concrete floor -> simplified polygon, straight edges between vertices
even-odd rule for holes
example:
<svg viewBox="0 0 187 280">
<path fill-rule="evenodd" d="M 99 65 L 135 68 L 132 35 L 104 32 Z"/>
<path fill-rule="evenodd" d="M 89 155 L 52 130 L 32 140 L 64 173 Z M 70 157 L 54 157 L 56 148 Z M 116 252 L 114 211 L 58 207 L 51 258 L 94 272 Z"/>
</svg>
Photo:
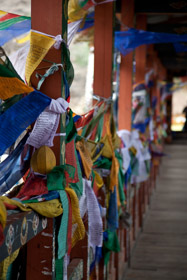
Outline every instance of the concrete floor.
<svg viewBox="0 0 187 280">
<path fill-rule="evenodd" d="M 164 150 L 169 155 L 163 159 L 158 180 L 157 181 L 157 187 L 152 199 L 151 205 L 144 223 L 143 230 L 138 240 L 132 257 L 130 269 L 127 270 L 125 275 L 122 279 L 127 280 L 183 280 L 187 279 L 187 145 L 168 145 Z"/>
</svg>

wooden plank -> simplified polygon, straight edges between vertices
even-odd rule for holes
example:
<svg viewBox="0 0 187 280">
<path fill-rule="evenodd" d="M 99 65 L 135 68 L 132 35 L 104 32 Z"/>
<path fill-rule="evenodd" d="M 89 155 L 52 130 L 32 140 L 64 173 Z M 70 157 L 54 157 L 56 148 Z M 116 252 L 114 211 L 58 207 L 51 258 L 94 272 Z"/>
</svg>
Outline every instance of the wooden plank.
<svg viewBox="0 0 187 280">
<path fill-rule="evenodd" d="M 136 185 L 134 185 L 134 195 L 132 199 L 132 217 L 133 221 L 132 226 L 132 236 L 134 241 L 136 238 L 136 221 L 137 217 L 136 213 L 137 215 L 136 211 L 137 201 L 136 189 Z"/>
<path fill-rule="evenodd" d="M 145 1 L 147 0 L 140 1 L 136 0 L 135 5 L 135 12 L 138 13 L 161 14 L 167 14 L 183 13 L 187 13 L 187 8 L 186 3 L 187 2 L 183 1 L 165 0 L 164 2 L 160 0 L 154 0 L 150 2 Z"/>
<path fill-rule="evenodd" d="M 164 247 L 172 247 L 183 248 L 187 248 L 187 238 L 184 234 L 174 233 L 157 233 L 156 235 L 151 233 L 147 233 L 143 232 L 145 233 L 141 235 L 139 241 L 138 246 L 145 247 L 143 246 L 148 246 L 155 247 L 153 246 Z M 181 238 L 178 238 L 179 237 Z"/>
<path fill-rule="evenodd" d="M 129 280 L 141 280 L 145 279 L 154 280 L 163 279 L 170 280 L 186 279 L 187 271 L 187 261 L 186 257 L 187 251 L 187 219 L 186 215 L 187 207 L 187 193 L 182 191 L 185 187 L 183 178 L 180 180 L 174 179 L 174 183 L 171 183 L 173 179 L 172 173 L 174 172 L 171 167 L 171 172 L 169 172 L 170 168 L 168 168 L 168 179 L 162 179 L 163 174 L 166 171 L 161 168 L 161 172 L 159 182 L 155 193 L 152 200 L 151 207 L 144 223 L 144 230 L 141 234 L 135 249 L 131 262 L 131 270 L 130 268 L 122 279 Z M 183 177 L 186 172 L 185 170 L 179 172 L 178 178 Z M 170 149 L 172 160 L 174 163 L 176 158 L 172 156 L 176 152 L 171 150 Z M 187 163 L 187 158 L 183 153 L 183 160 L 186 160 L 185 167 Z M 163 159 L 163 164 L 166 164 L 165 159 Z M 182 147 L 178 151 L 182 151 Z M 162 191 L 165 189 L 166 187 L 166 191 Z"/>
<path fill-rule="evenodd" d="M 130 269 L 123 279 L 128 280 L 159 280 L 157 279 L 164 280 L 180 280 L 185 279 L 187 272 L 187 270 L 183 269 L 183 270 L 176 268 L 174 271 L 173 269 L 171 270 L 161 268 L 155 269 L 147 269 L 147 270 L 142 268 L 139 269 Z"/>
<path fill-rule="evenodd" d="M 141 186 L 138 191 L 138 213 L 139 227 L 142 227 L 142 191 Z"/>
<path fill-rule="evenodd" d="M 171 269 L 175 267 L 182 269 L 187 269 L 187 261 L 185 257 L 187 252 L 187 248 L 179 248 L 163 247 L 158 247 L 144 246 L 146 247 L 136 248 L 136 255 L 133 256 L 132 263 L 132 268 L 136 268 L 138 269 L 145 268 L 143 269 L 149 268 L 147 269 L 152 268 L 156 269 L 161 268 L 166 268 Z"/>
</svg>

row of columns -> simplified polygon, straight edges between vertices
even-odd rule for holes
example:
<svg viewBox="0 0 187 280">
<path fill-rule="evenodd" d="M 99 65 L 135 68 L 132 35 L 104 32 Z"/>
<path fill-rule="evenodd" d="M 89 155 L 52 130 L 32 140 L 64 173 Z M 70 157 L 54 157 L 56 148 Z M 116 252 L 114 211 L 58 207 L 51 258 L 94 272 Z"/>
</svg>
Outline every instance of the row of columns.
<svg viewBox="0 0 187 280">
<path fill-rule="evenodd" d="M 160 91 L 157 85 L 157 80 L 166 80 L 166 70 L 163 66 L 157 54 L 154 50 L 154 45 L 149 46 L 143 45 L 136 48 L 135 53 L 132 52 L 125 56 L 121 56 L 120 71 L 119 101 L 118 104 L 118 129 L 124 129 L 131 130 L 131 116 L 132 106 L 131 97 L 133 85 L 133 81 L 135 84 L 145 82 L 145 74 L 150 69 L 154 69 L 153 80 L 154 78 L 154 86 L 151 93 L 157 97 L 157 115 L 159 115 L 160 109 Z M 108 4 L 96 6 L 95 13 L 95 23 L 94 27 L 95 31 L 94 38 L 95 59 L 94 64 L 94 85 L 93 92 L 98 95 L 107 98 L 111 97 L 112 91 L 112 75 L 113 43 L 113 37 L 114 33 L 113 24 L 114 3 L 108 3 Z M 135 27 L 141 30 L 146 30 L 147 20 L 146 15 L 135 15 L 134 10 L 134 1 L 123 0 L 121 3 L 121 30 L 124 30 L 124 27 Z M 135 64 L 135 73 L 133 73 L 133 60 Z M 149 58 L 147 55 L 149 49 Z"/>
<path fill-rule="evenodd" d="M 96 5 L 95 10 L 95 23 L 94 28 L 95 32 L 94 39 L 94 50 L 95 54 L 94 63 L 94 78 L 93 89 L 95 94 L 107 98 L 111 97 L 112 91 L 113 52 L 114 28 L 114 2 L 110 2 L 102 5 Z M 67 37 L 67 0 L 46 0 L 32 0 L 32 29 L 52 35 L 63 34 L 63 38 Z M 131 112 L 132 108 L 131 101 L 131 97 L 133 81 L 133 64 L 134 54 L 133 52 L 124 57 L 121 57 L 120 74 L 120 81 L 118 115 L 118 129 L 124 129 L 131 130 Z M 53 239 L 48 237 L 40 234 L 28 243 L 27 259 L 27 279 L 53 279 L 53 276 L 46 278 L 46 275 L 41 274 L 41 262 L 45 254 L 40 254 L 41 250 L 41 245 L 45 242 L 49 243 L 50 250 L 48 250 L 48 254 L 49 258 L 45 258 L 46 261 L 45 266 L 49 267 L 52 265 L 53 253 Z M 166 73 L 155 52 L 150 52 L 149 61 L 146 60 L 147 52 L 147 48 L 145 45 L 137 48 L 135 52 L 136 72 L 134 82 L 137 83 L 144 81 L 146 71 L 147 63 L 152 65 L 156 72 L 155 77 L 165 78 Z M 121 3 L 121 18 L 122 26 L 135 27 L 139 29 L 146 29 L 146 15 L 140 15 L 135 17 L 134 8 L 134 1 L 123 0 Z M 59 97 L 63 96 L 63 81 L 61 71 L 55 73 L 55 79 L 53 76 L 49 78 L 46 84 L 44 83 L 42 90 L 45 94 L 55 99 Z M 63 62 L 63 53 L 59 50 L 51 49 L 47 55 L 46 59 L 58 63 Z M 73 253 L 74 257 L 80 257 L 84 259 L 84 274 L 86 277 L 88 269 L 86 265 L 88 256 L 86 252 L 85 254 L 77 245 Z M 55 137 L 54 150 L 57 159 L 57 163 L 60 163 L 61 147 L 59 138 Z M 53 234 L 53 224 L 51 221 L 48 230 L 48 236 Z M 156 88 L 152 92 L 159 98 L 159 93 Z M 81 241 L 82 247 L 86 247 L 86 239 Z M 159 101 L 157 109 L 159 114 Z M 99 0 L 96 2 L 103 2 Z"/>
</svg>

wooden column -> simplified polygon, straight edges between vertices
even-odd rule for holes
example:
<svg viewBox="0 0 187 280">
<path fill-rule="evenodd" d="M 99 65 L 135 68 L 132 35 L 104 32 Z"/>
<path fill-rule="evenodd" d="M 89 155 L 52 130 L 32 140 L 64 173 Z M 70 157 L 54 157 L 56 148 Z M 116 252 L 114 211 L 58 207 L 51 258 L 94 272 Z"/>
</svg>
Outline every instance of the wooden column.
<svg viewBox="0 0 187 280">
<path fill-rule="evenodd" d="M 142 46 L 137 47 L 135 51 L 136 69 L 135 78 L 135 82 L 137 83 L 144 82 L 145 77 L 146 63 L 146 45 L 142 45 Z M 146 30 L 146 15 L 137 15 L 136 20 L 136 28 L 142 30 Z"/>
<path fill-rule="evenodd" d="M 54 262 L 55 258 L 54 251 L 53 222 L 51 218 L 47 229 L 28 242 L 27 249 L 27 266 L 26 279 L 29 280 L 38 279 L 42 280 L 46 279 L 55 279 L 55 269 Z M 54 1 L 46 0 L 31 0 L 32 29 L 38 31 L 51 35 L 55 36 L 61 34 L 66 41 L 67 33 L 67 0 L 52 0 Z M 60 69 L 47 79 L 43 84 L 41 88 L 42 92 L 52 98 L 56 99 L 59 97 L 64 97 L 63 91 L 62 76 L 62 72 Z M 57 63 L 61 63 L 63 62 L 61 49 L 57 50 L 52 47 L 49 51 L 45 58 L 46 60 Z M 57 164 L 60 164 L 60 157 L 61 153 L 60 142 L 60 137 L 55 137 L 54 142 L 54 150 L 57 160 Z M 42 61 L 38 68 L 46 68 L 39 74 L 44 74 L 47 69 L 46 66 L 49 68 L 52 64 Z M 35 77 L 35 73 L 31 76 L 31 81 L 34 87 L 38 82 Z"/>
<path fill-rule="evenodd" d="M 31 0 L 31 12 L 32 18 L 31 25 L 32 29 L 51 35 L 55 36 L 60 34 L 66 42 L 67 38 L 67 6 L 68 0 L 56 0 L 52 1 L 48 0 Z M 46 81 L 42 84 L 41 91 L 45 94 L 52 98 L 56 99 L 60 97 L 64 97 L 62 73 L 61 69 L 52 75 L 48 77 Z M 57 50 L 53 46 L 46 55 L 45 59 L 52 62 L 64 64 L 64 68 L 66 68 L 65 61 L 65 55 L 62 55 L 62 49 Z M 55 137 L 54 141 L 54 145 L 53 149 L 55 153 L 57 161 L 57 164 L 60 164 L 60 157 L 61 153 L 60 144 L 60 137 Z M 45 68 L 39 71 L 40 74 L 44 74 L 46 71 L 52 64 L 42 61 L 38 68 Z M 32 75 L 31 80 L 33 85 L 36 86 L 39 80 L 34 77 L 36 72 Z M 65 44 L 62 44 L 62 48 L 66 47 Z"/>
<path fill-rule="evenodd" d="M 158 77 L 159 69 L 159 60 L 156 52 L 155 51 L 153 58 L 155 77 L 154 90 L 154 95 L 155 95 L 157 99 L 156 112 L 156 116 L 160 115 L 159 114 L 160 108 L 160 92 L 157 85 L 158 79 L 159 75 Z"/>
<path fill-rule="evenodd" d="M 158 80 L 161 81 L 165 80 L 166 78 L 166 70 L 162 64 L 159 58 L 157 58 L 158 68 Z M 158 98 L 157 107 L 157 115 L 160 115 L 161 98 L 160 92 L 160 88 L 158 87 L 157 87 L 157 100 Z"/>
<path fill-rule="evenodd" d="M 112 1 L 111 3 L 107 3 L 99 5 L 96 5 L 95 10 L 94 38 L 94 74 L 93 91 L 96 95 L 107 98 L 111 97 L 112 93 L 112 88 L 113 52 L 113 36 L 114 30 L 113 32 L 114 18 L 114 4 Z M 104 259 L 102 258 L 99 264 L 99 280 L 104 279 Z M 101 205 L 105 205 L 105 196 L 104 192 L 101 201 L 100 200 Z M 106 114 L 104 119 L 105 125 L 109 118 L 109 114 Z M 103 129 L 103 133 L 106 134 L 106 126 L 104 125 Z M 102 0 L 98 0 L 95 2 L 102 2 Z"/>
<path fill-rule="evenodd" d="M 146 73 L 150 71 L 150 70 L 154 70 L 153 64 L 154 49 L 154 45 L 152 43 L 151 45 L 147 45 L 147 50 L 146 65 Z M 150 102 L 151 102 L 153 94 L 153 85 L 149 90 L 150 98 Z M 154 71 L 153 72 L 150 78 L 151 78 L 151 79 L 154 84 Z"/>
<path fill-rule="evenodd" d="M 118 126 L 119 130 L 122 129 L 126 129 L 130 131 L 131 129 L 131 114 L 132 106 L 131 102 L 132 90 L 132 83 L 133 61 L 133 52 L 131 52 L 131 53 L 125 56 L 125 57 L 121 55 L 120 76 L 119 98 L 118 107 Z M 134 1 L 123 0 L 122 2 L 121 0 L 121 19 L 122 23 L 129 27 L 134 27 Z M 123 26 L 122 29 L 123 31 Z"/>
<path fill-rule="evenodd" d="M 113 52 L 113 33 L 114 3 L 105 3 L 107 4 L 96 5 L 95 12 L 94 38 L 94 81 L 93 88 L 95 94 L 106 98 L 110 97 L 112 93 L 112 74 Z M 101 0 L 96 2 L 102 2 Z"/>
<path fill-rule="evenodd" d="M 135 83 L 145 83 L 146 65 L 146 45 L 142 45 L 142 46 L 137 47 L 135 51 L 136 70 L 135 73 Z M 144 192 L 144 188 L 142 183 L 138 191 L 138 195 L 139 199 L 138 198 L 139 204 L 138 209 L 139 223 L 139 227 L 142 227 L 143 221 L 143 215 L 144 203 L 143 205 L 144 198 L 143 200 Z M 146 15 L 137 15 L 136 18 L 136 28 L 140 30 L 146 30 Z"/>
</svg>

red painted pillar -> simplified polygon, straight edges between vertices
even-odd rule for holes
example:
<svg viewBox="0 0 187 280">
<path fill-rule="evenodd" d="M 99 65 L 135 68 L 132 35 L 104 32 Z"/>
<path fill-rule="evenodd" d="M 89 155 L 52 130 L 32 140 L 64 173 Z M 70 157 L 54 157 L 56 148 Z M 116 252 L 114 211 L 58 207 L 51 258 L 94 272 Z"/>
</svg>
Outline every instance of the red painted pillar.
<svg viewBox="0 0 187 280">
<path fill-rule="evenodd" d="M 95 11 L 94 40 L 94 82 L 93 86 L 95 94 L 106 98 L 110 97 L 112 93 L 112 74 L 113 52 L 113 27 L 114 3 L 105 3 L 107 4 L 96 5 Z"/>
<path fill-rule="evenodd" d="M 131 118 L 132 104 L 131 100 L 132 92 L 132 83 L 133 61 L 133 52 L 131 52 L 131 53 L 125 56 L 121 56 L 120 75 L 119 101 L 118 104 L 118 126 L 119 130 L 122 129 L 126 129 L 130 131 L 131 129 Z M 123 0 L 121 4 L 121 19 L 122 23 L 129 27 L 134 27 L 134 1 Z"/>
<path fill-rule="evenodd" d="M 137 47 L 135 51 L 136 69 L 135 78 L 135 82 L 137 83 L 144 82 L 145 77 L 146 65 L 146 45 L 142 45 L 142 46 Z M 136 28 L 142 30 L 146 30 L 146 15 L 137 15 L 136 20 Z"/>
<path fill-rule="evenodd" d="M 54 254 L 53 223 L 53 219 L 48 219 L 48 224 L 47 229 L 27 243 L 27 264 L 26 279 L 29 280 L 38 279 L 42 280 L 49 279 L 55 279 Z M 46 0 L 32 0 L 31 3 L 32 24 L 32 29 L 38 31 L 51 35 L 55 36 L 60 34 L 66 39 L 64 35 L 67 28 L 67 0 L 52 0 L 54 1 Z M 61 69 L 53 75 L 49 77 L 43 84 L 40 90 L 45 94 L 55 99 L 59 97 L 63 96 L 62 89 L 62 74 Z M 57 50 L 52 47 L 44 59 L 57 63 L 62 63 L 62 54 L 61 49 Z M 56 137 L 54 140 L 54 150 L 58 165 L 60 162 L 60 156 L 61 152 L 60 145 L 60 137 Z M 34 87 L 38 82 L 35 77 L 35 73 L 31 76 L 31 81 Z M 47 66 L 45 62 L 41 62 L 39 68 L 40 68 L 52 65 L 49 64 Z M 46 70 L 45 69 L 39 73 L 44 74 Z M 63 13 L 66 12 L 66 15 Z"/>
<path fill-rule="evenodd" d="M 63 20 L 63 16 L 65 19 L 64 13 L 67 14 L 67 6 L 68 0 L 56 0 L 52 1 L 48 0 L 31 0 L 31 12 L 32 18 L 31 25 L 32 29 L 51 35 L 55 36 L 61 34 L 64 40 L 67 41 L 67 31 L 66 33 L 67 27 L 67 20 L 65 25 L 62 24 Z M 63 98 L 62 83 L 62 73 L 61 69 L 56 72 L 51 76 L 42 84 L 41 91 L 45 94 L 52 98 L 56 99 L 62 96 Z M 62 50 L 60 49 L 58 50 L 52 47 L 47 54 L 45 58 L 46 60 L 57 63 L 61 63 L 64 58 L 62 55 Z M 60 146 L 60 137 L 55 137 L 54 142 L 54 147 L 53 149 L 55 153 L 57 161 L 57 164 L 60 164 L 60 155 L 61 151 Z M 35 77 L 35 71 L 31 78 L 32 83 L 35 87 L 39 81 Z M 42 62 L 38 68 L 47 67 L 45 66 L 51 67 L 50 63 Z M 38 72 L 41 74 L 45 74 L 46 68 Z M 66 8 L 66 13 L 64 12 Z"/>
<path fill-rule="evenodd" d="M 145 83 L 146 65 L 146 45 L 143 45 L 136 48 L 135 53 L 136 68 L 135 77 L 135 82 L 138 83 Z M 144 188 L 144 184 L 141 184 L 139 189 L 138 192 L 138 216 L 139 226 L 142 227 L 143 216 L 144 208 L 145 208 L 144 201 L 144 197 L 145 193 Z M 140 30 L 146 30 L 146 15 L 137 15 L 136 20 L 136 28 Z M 134 231 L 136 232 L 136 228 Z"/>
<path fill-rule="evenodd" d="M 166 70 L 162 64 L 159 58 L 157 58 L 157 60 L 158 68 L 157 66 L 158 74 L 157 72 L 158 81 L 164 81 L 166 78 Z M 157 84 L 157 100 L 158 98 L 157 107 L 157 115 L 160 115 L 161 99 L 160 90 L 160 86 L 159 88 Z"/>
<path fill-rule="evenodd" d="M 160 91 L 158 87 L 158 83 L 159 75 L 158 76 L 159 70 L 159 60 L 157 56 L 157 53 L 155 53 L 154 56 L 154 61 L 153 59 L 154 63 L 155 79 L 155 81 L 154 92 L 157 99 L 156 112 L 156 116 L 159 116 L 160 108 Z"/>
<path fill-rule="evenodd" d="M 111 97 L 112 93 L 112 78 L 113 56 L 113 41 L 114 9 L 114 3 L 112 2 L 110 3 L 96 5 L 95 10 L 94 38 L 94 74 L 93 91 L 96 95 L 107 98 Z M 104 121 L 105 125 L 109 120 L 109 114 L 105 114 Z M 103 134 L 107 133 L 106 132 L 106 127 L 104 124 L 103 130 Z M 103 1 L 99 0 L 98 3 Z"/>
<path fill-rule="evenodd" d="M 111 3 L 107 3 L 99 5 L 96 5 L 95 10 L 94 38 L 94 74 L 93 91 L 96 95 L 107 98 L 111 97 L 112 93 L 112 78 L 113 56 L 113 41 L 114 9 L 114 4 L 112 1 Z M 104 259 L 101 259 L 99 266 L 99 280 L 104 279 Z M 105 125 L 109 118 L 109 114 L 106 114 L 104 119 Z M 105 204 L 105 193 L 103 195 L 101 203 Z M 106 134 L 106 128 L 104 124 L 103 131 Z M 101 0 L 95 2 L 102 2 Z"/>
<path fill-rule="evenodd" d="M 150 70 L 154 69 L 153 66 L 153 60 L 154 50 L 154 46 L 152 45 L 148 45 L 147 48 L 147 52 L 146 67 L 146 72 L 150 71 Z M 153 94 L 153 88 L 152 86 L 149 90 L 150 99 L 150 103 L 151 102 Z M 154 73 L 152 73 L 151 78 L 151 79 L 154 83 Z"/>
<path fill-rule="evenodd" d="M 119 96 L 118 103 L 118 130 L 125 129 L 131 131 L 131 121 L 132 103 L 131 98 L 132 100 L 132 95 L 133 61 L 133 52 L 132 52 L 125 56 L 121 55 L 120 74 Z M 134 0 L 130 1 L 126 0 L 122 0 L 121 3 L 121 20 L 122 24 L 121 29 L 123 31 L 125 26 L 133 28 L 134 26 Z M 130 262 L 130 249 L 131 251 L 130 230 L 123 230 L 124 245 L 125 253 L 124 260 Z M 131 209 L 126 209 L 129 211 Z"/>
</svg>

